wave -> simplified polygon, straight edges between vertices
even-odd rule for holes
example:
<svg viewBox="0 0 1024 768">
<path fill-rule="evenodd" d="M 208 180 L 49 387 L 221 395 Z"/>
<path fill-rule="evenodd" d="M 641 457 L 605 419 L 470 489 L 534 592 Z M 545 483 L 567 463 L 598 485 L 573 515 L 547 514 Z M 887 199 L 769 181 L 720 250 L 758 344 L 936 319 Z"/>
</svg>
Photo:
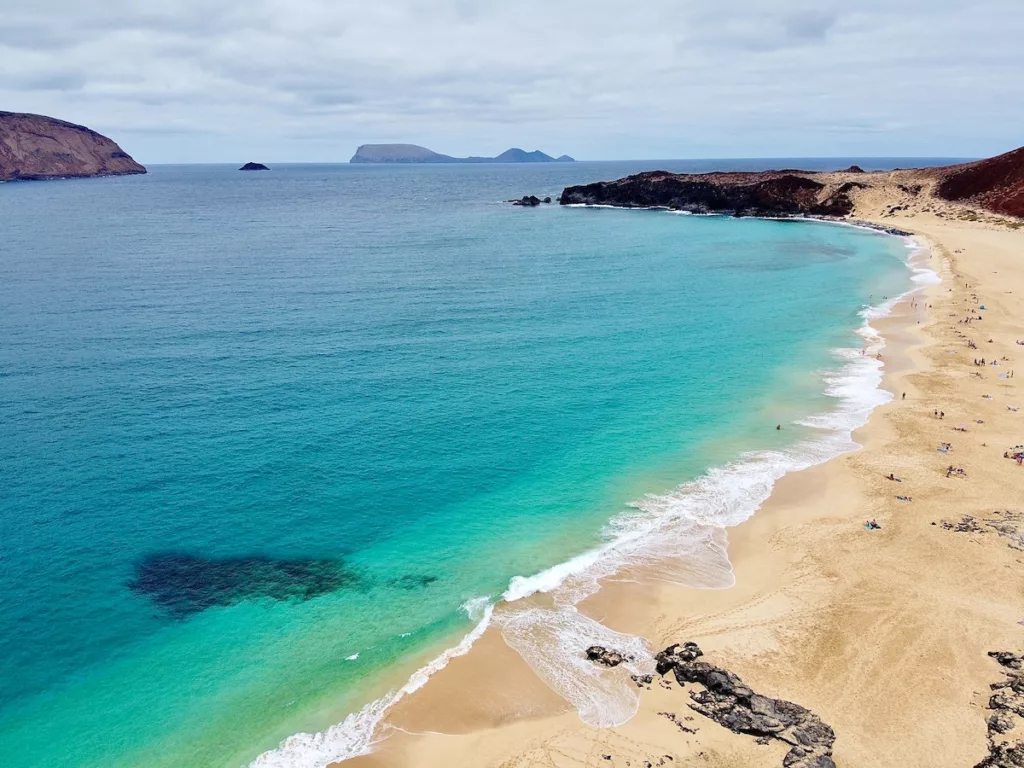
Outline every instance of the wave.
<svg viewBox="0 0 1024 768">
<path fill-rule="evenodd" d="M 370 752 L 375 741 L 375 734 L 377 727 L 389 709 L 407 696 L 422 688 L 431 677 L 445 667 L 452 659 L 465 655 L 488 627 L 494 607 L 486 596 L 467 601 L 463 608 L 476 625 L 455 647 L 448 649 L 414 673 L 403 687 L 369 703 L 360 710 L 347 716 L 344 721 L 318 733 L 298 733 L 287 738 L 275 749 L 263 753 L 250 763 L 250 768 L 324 768 L 328 765 Z"/>
<path fill-rule="evenodd" d="M 637 707 L 635 687 L 583 659 L 580 650 L 594 643 L 627 650 L 641 665 L 651 660 L 650 652 L 642 638 L 619 635 L 580 613 L 575 605 L 598 590 L 600 580 L 629 567 L 641 567 L 661 580 L 693 588 L 728 588 L 736 581 L 727 553 L 727 529 L 749 519 L 769 497 L 777 481 L 790 472 L 801 471 L 859 448 L 852 435 L 877 407 L 893 400 L 893 395 L 882 389 L 883 367 L 879 353 L 886 343 L 870 322 L 888 315 L 899 302 L 939 280 L 937 274 L 921 264 L 922 245 L 908 238 L 908 264 L 915 286 L 901 295 L 861 310 L 862 324 L 858 331 L 866 343 L 862 350 L 844 348 L 832 350 L 839 367 L 821 373 L 826 396 L 836 399 L 835 407 L 795 422 L 817 433 L 786 449 L 750 451 L 724 466 L 709 468 L 704 474 L 666 494 L 650 494 L 631 504 L 632 511 L 614 518 L 606 528 L 604 545 L 529 577 L 514 577 L 503 597 L 505 603 L 494 618 L 507 644 L 518 651 L 539 677 L 574 706 L 585 724 L 601 727 L 627 721 Z M 539 592 L 551 593 L 553 608 L 517 607 L 519 601 Z"/>
<path fill-rule="evenodd" d="M 821 373 L 826 396 L 836 399 L 835 407 L 794 422 L 817 433 L 785 449 L 750 451 L 665 494 L 649 494 L 630 504 L 630 511 L 613 518 L 605 528 L 603 545 L 530 576 L 512 577 L 497 610 L 489 597 L 480 597 L 462 606 L 476 625 L 459 643 L 416 672 L 402 688 L 373 702 L 322 733 L 294 735 L 253 761 L 249 768 L 318 768 L 371 751 L 377 727 L 391 706 L 420 688 L 452 659 L 465 654 L 493 621 L 508 645 L 518 652 L 544 682 L 574 706 L 587 725 L 609 727 L 628 721 L 637 711 L 639 698 L 627 674 L 646 674 L 653 669 L 653 655 L 644 639 L 614 631 L 577 610 L 578 603 L 598 590 L 600 581 L 628 567 L 642 567 L 660 580 L 693 588 L 719 589 L 731 587 L 736 581 L 727 552 L 727 529 L 749 519 L 768 498 L 778 480 L 788 473 L 806 469 L 859 448 L 852 433 L 866 423 L 871 412 L 894 397 L 882 388 L 883 364 L 877 357 L 885 341 L 870 322 L 888 315 L 899 302 L 942 279 L 922 262 L 928 248 L 912 238 L 904 238 L 910 251 L 906 260 L 914 287 L 900 295 L 862 310 L 859 334 L 866 342 L 863 350 L 845 348 L 832 350 L 839 367 Z M 580 650 L 593 644 L 616 648 L 629 658 L 622 666 L 609 671 L 584 660 Z M 538 607 L 527 599 L 542 592 L 551 595 L 551 607 Z"/>
</svg>

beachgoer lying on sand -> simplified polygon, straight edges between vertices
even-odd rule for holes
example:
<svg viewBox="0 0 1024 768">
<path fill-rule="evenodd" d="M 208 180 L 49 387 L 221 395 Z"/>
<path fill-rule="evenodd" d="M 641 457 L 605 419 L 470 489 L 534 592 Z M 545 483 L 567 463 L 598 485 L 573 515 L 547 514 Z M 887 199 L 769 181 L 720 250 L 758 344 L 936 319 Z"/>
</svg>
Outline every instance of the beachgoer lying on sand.
<svg viewBox="0 0 1024 768">
<path fill-rule="evenodd" d="M 1019 407 L 1017 406 L 1013 406 L 1007 405 L 1007 409 L 1013 412 L 1017 412 L 1019 411 Z"/>
<path fill-rule="evenodd" d="M 901 496 L 897 495 L 896 498 L 901 501 L 908 502 L 912 502 L 912 497 L 908 496 Z"/>
<path fill-rule="evenodd" d="M 874 530 L 881 529 L 881 527 L 874 519 L 867 521 L 865 521 L 864 525 L 865 529 L 870 530 Z"/>
<path fill-rule="evenodd" d="M 901 482 L 903 481 L 899 478 L 895 477 L 893 473 L 890 473 L 886 478 L 892 481 Z"/>
<path fill-rule="evenodd" d="M 967 427 L 963 425 L 959 425 L 954 427 L 953 428 L 954 431 L 963 432 L 967 432 Z"/>
</svg>

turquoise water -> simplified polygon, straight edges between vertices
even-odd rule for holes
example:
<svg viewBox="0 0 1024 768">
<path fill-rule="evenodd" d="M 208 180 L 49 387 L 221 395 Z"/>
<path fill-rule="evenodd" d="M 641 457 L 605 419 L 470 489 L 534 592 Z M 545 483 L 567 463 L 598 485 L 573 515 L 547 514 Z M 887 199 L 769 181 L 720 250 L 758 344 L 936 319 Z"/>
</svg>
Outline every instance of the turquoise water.
<svg viewBox="0 0 1024 768">
<path fill-rule="evenodd" d="M 498 201 L 528 193 L 557 195 L 564 184 L 622 175 L 639 167 L 583 163 L 557 169 L 501 167 L 380 168 L 295 166 L 248 176 L 224 167 L 158 167 L 147 177 L 0 186 L 0 543 L 0 752 L 9 766 L 239 766 L 298 730 L 321 731 L 380 692 L 382 671 L 409 664 L 469 631 L 466 601 L 501 594 L 514 576 L 531 575 L 600 544 L 604 524 L 647 493 L 667 491 L 749 450 L 785 448 L 814 430 L 793 422 L 832 406 L 820 372 L 840 365 L 831 349 L 859 346 L 860 309 L 909 287 L 903 241 L 848 227 L 565 207 L 518 210 Z"/>
</svg>

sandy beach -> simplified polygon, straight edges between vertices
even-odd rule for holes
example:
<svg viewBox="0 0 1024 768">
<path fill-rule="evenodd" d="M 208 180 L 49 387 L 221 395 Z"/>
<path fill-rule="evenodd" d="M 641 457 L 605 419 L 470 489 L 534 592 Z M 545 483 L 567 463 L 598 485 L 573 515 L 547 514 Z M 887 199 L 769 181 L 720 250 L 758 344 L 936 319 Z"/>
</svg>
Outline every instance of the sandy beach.
<svg viewBox="0 0 1024 768">
<path fill-rule="evenodd" d="M 863 449 L 780 479 L 770 498 L 750 520 L 728 531 L 728 550 L 737 581 L 729 590 L 688 589 L 660 582 L 657 573 L 620 572 L 580 606 L 581 611 L 617 631 L 647 638 L 653 651 L 684 641 L 698 642 L 708 661 L 740 676 L 756 692 L 805 706 L 835 731 L 833 760 L 840 766 L 965 766 L 978 764 L 988 753 L 989 686 L 1003 677 L 989 650 L 1021 651 L 1024 628 L 1024 554 L 1016 517 L 1024 511 L 1024 469 L 1003 453 L 1024 442 L 1024 399 L 1011 372 L 1024 354 L 1024 274 L 1020 270 L 1024 232 L 995 217 L 932 201 L 893 215 L 891 197 L 858 200 L 857 218 L 907 230 L 929 245 L 930 266 L 943 278 L 874 324 L 884 338 L 885 388 L 896 396 L 853 435 Z M 790 744 L 733 732 L 688 707 L 691 694 L 666 676 L 639 687 L 639 712 L 622 726 L 590 728 L 564 700 L 544 684 L 492 626 L 475 646 L 390 711 L 374 753 L 345 762 L 353 766 L 657 766 L 674 764 L 720 766 L 782 765 Z M 999 365 L 974 365 L 980 357 Z"/>
</svg>

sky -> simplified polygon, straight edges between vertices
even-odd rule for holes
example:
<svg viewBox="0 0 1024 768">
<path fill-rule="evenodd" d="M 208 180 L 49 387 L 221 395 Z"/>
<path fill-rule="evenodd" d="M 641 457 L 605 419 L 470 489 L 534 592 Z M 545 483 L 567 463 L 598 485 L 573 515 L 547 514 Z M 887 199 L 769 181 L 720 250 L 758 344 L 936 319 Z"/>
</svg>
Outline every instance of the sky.
<svg viewBox="0 0 1024 768">
<path fill-rule="evenodd" d="M 0 109 L 46 114 L 86 125 L 109 136 L 142 163 L 191 162 L 346 162 L 360 143 L 412 142 L 451 155 L 494 155 L 512 146 L 593 160 L 731 157 L 911 156 L 982 157 L 1024 145 L 1024 0 L 397 0 L 0 0 Z"/>
</svg>

